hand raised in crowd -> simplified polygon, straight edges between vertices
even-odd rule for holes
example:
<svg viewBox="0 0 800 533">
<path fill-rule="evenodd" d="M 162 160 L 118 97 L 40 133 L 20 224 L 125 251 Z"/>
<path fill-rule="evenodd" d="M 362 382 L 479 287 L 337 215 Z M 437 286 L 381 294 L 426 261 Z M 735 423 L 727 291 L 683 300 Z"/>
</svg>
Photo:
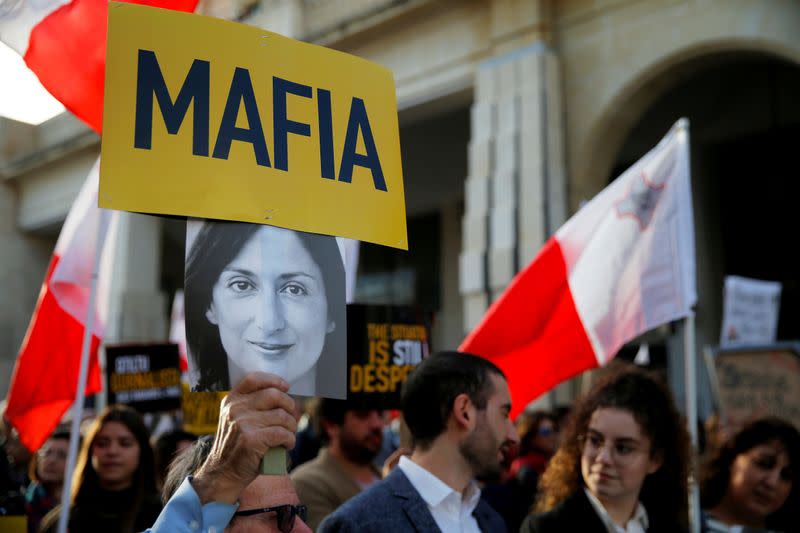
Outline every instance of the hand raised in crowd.
<svg viewBox="0 0 800 533">
<path fill-rule="evenodd" d="M 192 483 L 202 503 L 212 502 L 235 503 L 244 489 L 258 476 L 261 461 L 268 449 L 275 447 L 290 449 L 294 446 L 297 427 L 294 402 L 288 394 L 289 384 L 278 376 L 261 372 L 255 372 L 248 375 L 234 388 L 222 402 L 218 428 L 209 456 L 193 478 Z"/>
</svg>

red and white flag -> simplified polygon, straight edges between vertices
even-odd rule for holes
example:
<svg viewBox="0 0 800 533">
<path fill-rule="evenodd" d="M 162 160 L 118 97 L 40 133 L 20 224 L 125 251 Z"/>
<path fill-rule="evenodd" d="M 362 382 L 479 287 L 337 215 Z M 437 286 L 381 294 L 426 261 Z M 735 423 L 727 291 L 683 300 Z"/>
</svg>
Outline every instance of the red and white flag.
<svg viewBox="0 0 800 533">
<path fill-rule="evenodd" d="M 184 290 L 177 290 L 174 296 L 171 311 L 169 337 L 170 342 L 177 344 L 179 353 L 179 366 L 182 374 L 188 373 L 188 366 L 187 345 L 185 327 Z"/>
<path fill-rule="evenodd" d="M 105 65 L 108 0 L 11 0 L 0 2 L 0 39 L 23 56 L 27 65 L 38 77 L 44 87 L 70 111 L 97 132 L 101 133 Z M 189 12 L 193 12 L 199 0 L 136 0 L 131 3 Z"/>
<path fill-rule="evenodd" d="M 96 351 L 102 339 L 107 317 L 109 285 L 117 212 L 97 208 L 99 165 L 98 159 L 86 180 L 66 219 L 58 240 L 27 332 L 15 365 L 7 401 L 6 416 L 19 433 L 23 444 L 31 451 L 37 450 L 56 426 L 75 400 L 84 330 L 84 324 L 87 319 L 93 263 L 96 251 L 103 250 L 99 267 L 90 350 L 91 356 L 86 390 L 86 394 L 95 393 L 102 389 Z M 102 246 L 97 247 L 98 238 Z"/>
<path fill-rule="evenodd" d="M 563 381 L 583 371 L 606 364 L 624 344 L 647 330 L 689 315 L 696 300 L 694 236 L 688 146 L 688 121 L 680 119 L 658 145 L 584 206 L 549 239 L 532 263 L 519 273 L 461 345 L 460 350 L 483 356 L 497 364 L 507 376 L 514 401 L 513 416 L 520 412 L 529 402 Z"/>
</svg>

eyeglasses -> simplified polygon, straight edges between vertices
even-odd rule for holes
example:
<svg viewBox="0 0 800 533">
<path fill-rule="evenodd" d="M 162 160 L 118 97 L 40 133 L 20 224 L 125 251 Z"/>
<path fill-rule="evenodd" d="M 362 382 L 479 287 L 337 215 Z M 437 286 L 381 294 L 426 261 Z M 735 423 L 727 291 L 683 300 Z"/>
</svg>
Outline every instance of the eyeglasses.
<svg viewBox="0 0 800 533">
<path fill-rule="evenodd" d="M 49 457 L 53 457 L 60 460 L 67 460 L 67 454 L 65 451 L 58 449 L 45 449 L 43 448 L 37 451 L 37 455 L 40 459 L 44 459 Z"/>
<path fill-rule="evenodd" d="M 609 449 L 608 454 L 616 463 L 624 465 L 633 461 L 639 454 L 648 451 L 637 444 L 625 441 L 614 441 L 610 440 L 606 442 L 603 437 L 595 434 L 590 434 L 579 437 L 579 442 L 581 446 L 582 454 L 593 461 L 607 445 Z"/>
<path fill-rule="evenodd" d="M 307 506 L 303 505 L 294 505 L 286 504 L 278 506 L 240 511 L 234 513 L 234 517 L 238 517 L 251 516 L 264 513 L 272 512 L 276 513 L 278 528 L 282 533 L 290 533 L 294 526 L 296 517 L 299 516 L 304 522 L 307 517 Z"/>
</svg>

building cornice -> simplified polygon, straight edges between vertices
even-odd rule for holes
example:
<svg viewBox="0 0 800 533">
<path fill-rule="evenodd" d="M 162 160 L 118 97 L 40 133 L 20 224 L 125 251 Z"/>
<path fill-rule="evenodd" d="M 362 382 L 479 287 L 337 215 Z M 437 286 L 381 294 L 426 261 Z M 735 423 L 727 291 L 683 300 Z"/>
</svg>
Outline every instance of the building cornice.
<svg viewBox="0 0 800 533">
<path fill-rule="evenodd" d="M 37 168 L 61 159 L 70 154 L 100 143 L 100 137 L 71 114 L 64 112 L 38 125 L 30 125 L 0 116 L 0 178 L 7 180 L 14 179 Z"/>
</svg>

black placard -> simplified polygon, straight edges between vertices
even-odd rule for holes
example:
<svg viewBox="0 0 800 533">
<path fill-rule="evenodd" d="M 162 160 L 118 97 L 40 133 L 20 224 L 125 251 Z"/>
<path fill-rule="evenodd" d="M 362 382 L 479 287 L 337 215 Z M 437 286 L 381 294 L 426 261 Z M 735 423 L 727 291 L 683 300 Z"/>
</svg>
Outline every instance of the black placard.
<svg viewBox="0 0 800 533">
<path fill-rule="evenodd" d="M 108 404 L 119 403 L 126 404 L 142 412 L 161 412 L 180 408 L 181 394 L 178 346 L 174 344 L 122 344 L 106 346 L 106 372 L 108 387 Z"/>
<path fill-rule="evenodd" d="M 410 372 L 426 357 L 430 354 L 432 313 L 418 308 L 399 306 L 388 306 L 349 304 L 347 308 L 348 340 L 348 399 L 369 408 L 384 409 L 399 409 L 401 387 Z"/>
</svg>

